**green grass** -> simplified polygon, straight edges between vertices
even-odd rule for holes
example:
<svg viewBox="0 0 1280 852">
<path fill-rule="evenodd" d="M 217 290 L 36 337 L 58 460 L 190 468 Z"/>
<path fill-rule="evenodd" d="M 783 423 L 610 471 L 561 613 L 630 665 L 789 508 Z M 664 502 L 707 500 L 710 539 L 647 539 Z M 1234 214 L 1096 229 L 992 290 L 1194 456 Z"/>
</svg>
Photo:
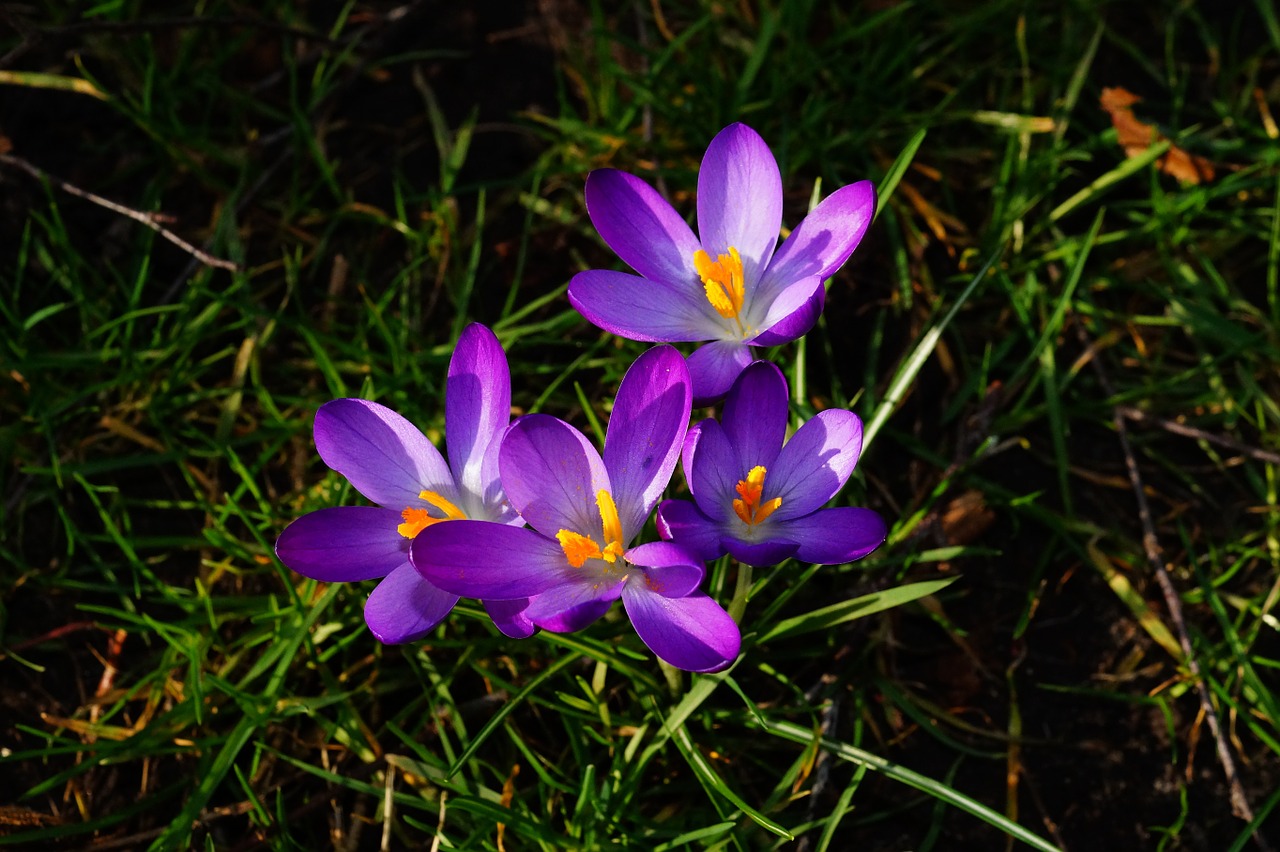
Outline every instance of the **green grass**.
<svg viewBox="0 0 1280 852">
<path fill-rule="evenodd" d="M 1272 123 L 1280 32 L 1268 3 L 1230 7 L 1078 1 L 1052 15 L 1016 2 L 577 4 L 548 19 L 496 4 L 487 31 L 438 5 L 376 4 L 202 3 L 188 20 L 120 0 L 24 8 L 0 46 L 0 131 L 12 157 L 130 209 L 171 214 L 161 225 L 239 269 L 211 269 L 146 227 L 1 161 L 0 260 L 0 846 L 54 848 L 752 849 L 1247 848 L 1278 835 L 1280 603 L 1280 152 Z M 839 503 L 875 507 L 891 524 L 888 544 L 856 565 L 742 571 L 726 561 L 709 567 L 709 588 L 725 603 L 748 582 L 742 658 L 726 673 L 689 676 L 662 670 L 618 612 L 579 634 L 506 641 L 466 602 L 428 639 L 409 647 L 380 647 L 362 624 L 366 587 L 326 586 L 297 577 L 273 559 L 274 538 L 299 513 L 361 499 L 314 455 L 309 424 L 318 405 L 344 394 L 379 399 L 441 439 L 443 378 L 453 341 L 469 320 L 491 324 L 510 354 L 516 408 L 549 412 L 599 431 L 622 373 L 644 346 L 603 335 L 569 308 L 563 289 L 576 270 L 616 264 L 586 220 L 581 186 L 592 167 L 623 167 L 655 181 L 691 214 L 698 159 L 713 134 L 734 119 L 750 123 L 776 150 L 793 227 L 815 195 L 866 177 L 881 187 L 879 216 L 852 261 L 832 279 L 824 318 L 804 343 L 770 352 L 791 380 L 797 419 L 829 405 L 855 409 L 869 426 L 863 461 Z M 1123 153 L 1097 95 L 1108 85 L 1142 94 L 1138 116 L 1217 168 L 1214 180 L 1188 186 Z M 1194 678 L 1149 558 L 1113 414 L 1118 406 L 1139 411 L 1124 421 L 1201 680 Z M 1254 824 L 1236 814 L 1200 694 L 1214 707 Z"/>
</svg>

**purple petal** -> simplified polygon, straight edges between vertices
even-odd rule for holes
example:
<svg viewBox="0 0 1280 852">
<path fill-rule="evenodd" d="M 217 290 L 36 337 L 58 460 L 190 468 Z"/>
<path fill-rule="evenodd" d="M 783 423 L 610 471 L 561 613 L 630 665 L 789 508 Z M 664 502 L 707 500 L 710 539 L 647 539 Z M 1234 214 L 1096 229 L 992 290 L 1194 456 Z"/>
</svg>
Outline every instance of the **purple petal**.
<svg viewBox="0 0 1280 852">
<path fill-rule="evenodd" d="M 840 188 L 825 199 L 807 215 L 791 233 L 772 259 L 759 285 L 761 291 L 767 293 L 781 289 L 802 278 L 816 276 L 822 279 L 830 277 L 847 259 L 862 239 L 874 215 L 876 203 L 875 190 L 869 180 Z"/>
<path fill-rule="evenodd" d="M 414 540 L 410 549 L 410 560 L 419 573 L 435 586 L 454 594 L 486 600 L 509 600 L 532 597 L 565 581 L 571 569 L 559 544 L 526 528 L 485 521 L 460 520 L 439 523 L 426 528 Z"/>
<path fill-rule="evenodd" d="M 721 543 L 721 524 L 712 520 L 702 513 L 694 503 L 682 500 L 666 500 L 659 504 L 657 515 L 657 530 L 663 539 L 673 541 L 694 553 L 703 562 L 717 559 L 726 552 Z"/>
<path fill-rule="evenodd" d="M 705 573 L 705 567 L 695 553 L 678 543 L 662 542 L 649 542 L 628 550 L 626 557 L 629 563 L 644 568 L 644 580 L 649 590 L 666 597 L 683 597 L 694 591 L 702 581 Z"/>
<path fill-rule="evenodd" d="M 777 245 L 782 219 L 782 184 L 777 164 L 768 146 L 755 131 L 743 124 L 732 124 L 721 131 L 710 143 L 702 161 L 698 177 L 697 209 L 699 234 L 702 246 L 714 258 L 731 246 L 737 249 L 743 262 L 744 278 L 749 287 L 762 278 Z"/>
<path fill-rule="evenodd" d="M 804 424 L 783 448 L 774 465 L 766 474 L 764 499 L 782 497 L 782 503 L 770 519 L 779 522 L 810 514 L 822 506 L 844 486 L 852 472 L 860 454 L 862 438 L 862 426 L 858 416 L 841 409 L 829 409 L 819 413 Z"/>
<path fill-rule="evenodd" d="M 403 507 L 423 505 L 417 494 L 425 489 L 434 491 L 452 502 L 459 501 L 451 472 L 438 451 L 417 428 L 399 414 L 384 406 L 362 399 L 338 399 L 325 404 L 317 411 L 314 427 L 315 443 L 320 456 L 329 467 L 345 476 L 358 491 L 373 502 L 398 511 Z"/>
<path fill-rule="evenodd" d="M 499 631 L 510 638 L 520 639 L 527 638 L 538 630 L 525 613 L 531 599 L 523 598 L 522 599 L 498 601 L 494 600 L 482 601 L 486 611 Z"/>
<path fill-rule="evenodd" d="M 732 516 L 732 501 L 736 496 L 736 484 L 747 475 L 738 457 L 736 448 L 730 443 L 722 425 L 713 419 L 698 423 L 698 438 L 685 457 L 684 469 L 686 481 L 699 510 L 713 521 L 724 521 Z"/>
<path fill-rule="evenodd" d="M 638 177 L 611 168 L 592 171 L 586 180 L 585 197 L 589 217 L 603 239 L 622 260 L 646 278 L 676 282 L 698 280 L 692 258 L 701 245 L 688 225 L 658 192 Z"/>
<path fill-rule="evenodd" d="M 515 509 L 531 527 L 552 538 L 563 528 L 594 537 L 600 535 L 602 522 L 596 499 L 599 491 L 611 487 L 604 463 L 593 445 L 576 429 L 550 415 L 534 414 L 518 419 L 505 433 L 500 450 L 500 469 L 504 490 Z"/>
<path fill-rule="evenodd" d="M 641 277 L 611 270 L 588 270 L 573 276 L 568 291 L 569 301 L 589 322 L 613 334 L 629 339 L 649 342 L 700 341 L 718 338 L 723 332 L 723 320 L 715 315 L 700 286 L 693 282 Z"/>
<path fill-rule="evenodd" d="M 693 406 L 698 407 L 713 405 L 724 397 L 739 374 L 753 359 L 750 348 L 740 341 L 720 340 L 701 346 L 686 359 L 693 386 Z"/>
<path fill-rule="evenodd" d="M 384 577 L 408 562 L 410 540 L 399 534 L 396 529 L 403 519 L 397 511 L 375 507 L 360 506 L 327 508 L 303 515 L 287 526 L 277 540 L 275 551 L 282 563 L 300 575 L 325 582 L 351 582 Z"/>
<path fill-rule="evenodd" d="M 786 380 L 779 368 L 770 362 L 758 361 L 744 369 L 732 386 L 725 402 L 721 423 L 727 439 L 735 451 L 742 469 L 738 475 L 744 477 L 755 465 L 771 466 L 783 445 L 788 421 L 788 392 Z"/>
<path fill-rule="evenodd" d="M 887 534 L 885 523 L 877 513 L 868 509 L 856 507 L 841 507 L 829 509 L 823 509 L 806 516 L 790 520 L 785 525 L 785 534 L 801 544 L 796 558 L 804 562 L 832 565 L 855 561 L 870 553 L 885 541 Z"/>
<path fill-rule="evenodd" d="M 609 421 L 604 450 L 604 462 L 622 525 L 623 541 L 628 542 L 639 532 L 670 481 L 689 422 L 692 398 L 688 369 L 682 356 L 671 346 L 659 346 L 646 351 L 632 365 L 622 379 Z"/>
<path fill-rule="evenodd" d="M 760 324 L 762 331 L 750 340 L 751 345 L 764 346 L 780 345 L 797 339 L 812 329 L 823 309 L 826 291 L 821 278 L 815 276 L 799 280 L 782 291 L 769 307 L 766 315 Z"/>
<path fill-rule="evenodd" d="M 364 612 L 366 623 L 373 634 L 384 644 L 399 644 L 419 640 L 437 626 L 449 613 L 459 598 L 435 587 L 420 576 L 411 565 L 405 564 L 394 571 L 379 583 L 367 600 Z"/>
<path fill-rule="evenodd" d="M 740 562 L 757 567 L 766 567 L 775 565 L 796 554 L 799 548 L 798 542 L 776 535 L 772 538 L 759 542 L 748 542 L 732 536 L 723 536 L 722 543 L 727 552 Z"/>
<path fill-rule="evenodd" d="M 510 421 L 510 377 L 505 355 L 495 335 L 483 325 L 471 324 L 461 334 L 449 365 L 445 396 L 446 441 L 450 467 L 463 494 L 463 510 L 474 519 L 499 520 L 502 516 L 503 497 L 498 476 L 497 462 L 499 439 Z"/>
<path fill-rule="evenodd" d="M 526 613 L 538 627 L 556 633 L 575 632 L 586 627 L 601 617 L 621 594 L 624 580 L 602 589 L 597 589 L 594 584 L 577 582 L 557 586 L 534 599 Z"/>
<path fill-rule="evenodd" d="M 628 583 L 622 595 L 624 605 L 638 635 L 657 656 L 671 665 L 688 671 L 707 672 L 723 669 L 736 659 L 742 643 L 738 626 L 716 602 L 699 590 L 683 598 L 669 598 L 649 591 L 642 580 Z"/>
</svg>

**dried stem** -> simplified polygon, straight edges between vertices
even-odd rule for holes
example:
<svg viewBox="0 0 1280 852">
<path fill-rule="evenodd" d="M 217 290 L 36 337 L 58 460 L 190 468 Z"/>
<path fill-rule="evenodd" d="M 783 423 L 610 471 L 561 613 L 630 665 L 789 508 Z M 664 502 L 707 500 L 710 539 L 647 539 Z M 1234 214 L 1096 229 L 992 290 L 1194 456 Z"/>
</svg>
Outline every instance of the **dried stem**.
<svg viewBox="0 0 1280 852">
<path fill-rule="evenodd" d="M 159 223 L 160 215 L 130 208 L 80 188 L 48 173 L 24 159 L 8 154 L 0 154 L 0 163 L 23 171 L 38 180 L 50 183 L 67 193 L 84 199 L 147 226 L 207 266 L 224 269 L 235 272 L 239 267 L 233 262 L 217 258 L 189 243 Z"/>
</svg>

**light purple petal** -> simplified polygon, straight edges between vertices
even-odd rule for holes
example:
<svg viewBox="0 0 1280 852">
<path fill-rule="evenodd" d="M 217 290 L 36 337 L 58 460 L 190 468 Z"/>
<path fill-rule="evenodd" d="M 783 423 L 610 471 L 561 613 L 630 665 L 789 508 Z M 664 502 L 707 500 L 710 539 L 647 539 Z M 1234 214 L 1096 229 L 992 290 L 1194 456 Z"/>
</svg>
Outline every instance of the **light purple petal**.
<svg viewBox="0 0 1280 852">
<path fill-rule="evenodd" d="M 718 558 L 726 552 L 721 543 L 722 525 L 706 516 L 691 502 L 683 500 L 665 500 L 658 505 L 657 524 L 659 535 L 665 540 L 673 541 L 694 553 L 701 560 L 710 561 Z"/>
<path fill-rule="evenodd" d="M 713 405 L 723 398 L 739 374 L 753 359 L 750 347 L 740 341 L 720 340 L 705 345 L 697 349 L 686 359 L 693 385 L 693 406 L 698 407 Z"/>
<path fill-rule="evenodd" d="M 698 280 L 692 258 L 701 245 L 688 225 L 658 192 L 638 177 L 611 168 L 592 171 L 586 182 L 585 197 L 589 217 L 603 239 L 622 260 L 646 278 L 677 282 Z"/>
<path fill-rule="evenodd" d="M 732 501 L 736 496 L 736 485 L 749 472 L 742 469 L 736 450 L 729 441 L 721 424 L 713 420 L 706 420 L 698 424 L 698 438 L 685 458 L 684 472 L 687 483 L 699 510 L 713 521 L 722 521 L 732 517 Z"/>
<path fill-rule="evenodd" d="M 518 419 L 505 433 L 500 452 L 500 469 L 504 490 L 515 509 L 528 524 L 546 536 L 553 537 L 563 528 L 598 539 L 603 527 L 596 499 L 599 491 L 611 487 L 604 463 L 596 450 L 584 436 L 570 425 L 549 415 L 534 414 Z"/>
<path fill-rule="evenodd" d="M 759 285 L 763 293 L 779 291 L 799 279 L 814 276 L 824 279 L 830 277 L 847 259 L 862 239 L 874 215 L 876 203 L 875 191 L 870 181 L 862 181 L 838 189 L 811 211 L 793 230 L 771 261 Z"/>
<path fill-rule="evenodd" d="M 627 273 L 608 270 L 588 270 L 573 276 L 568 289 L 569 301 L 589 322 L 613 334 L 629 339 L 650 342 L 702 341 L 718 338 L 724 333 L 725 323 L 712 309 L 701 286 L 695 282 L 644 278 Z"/>
<path fill-rule="evenodd" d="M 731 246 L 737 248 L 743 263 L 745 280 L 750 288 L 762 277 L 777 245 L 782 219 L 782 185 L 777 163 L 766 143 L 755 131 L 739 122 L 724 128 L 709 144 L 699 171 L 697 201 L 699 235 L 702 246 L 713 259 Z"/>
<path fill-rule="evenodd" d="M 688 671 L 707 672 L 723 669 L 736 659 L 741 647 L 741 632 L 730 616 L 710 597 L 698 590 L 683 598 L 669 598 L 649 591 L 642 579 L 628 583 L 622 594 L 624 605 L 638 635 L 657 656 L 671 665 Z"/>
<path fill-rule="evenodd" d="M 855 561 L 870 553 L 883 543 L 887 535 L 887 529 L 882 518 L 872 510 L 856 507 L 840 507 L 820 510 L 810 515 L 790 520 L 785 525 L 785 534 L 801 544 L 796 558 L 804 562 L 832 565 Z"/>
<path fill-rule="evenodd" d="M 757 567 L 766 567 L 775 565 L 796 554 L 799 548 L 799 543 L 776 534 L 766 540 L 758 542 L 748 542 L 733 536 L 723 536 L 722 545 L 737 561 Z"/>
<path fill-rule="evenodd" d="M 384 644 L 399 644 L 419 640 L 437 626 L 449 613 L 459 598 L 435 587 L 418 574 L 410 564 L 404 564 L 381 581 L 368 598 L 364 612 L 366 623 L 373 634 Z"/>
<path fill-rule="evenodd" d="M 738 475 L 744 477 L 755 465 L 771 466 L 783 445 L 788 421 L 788 386 L 780 369 L 770 362 L 757 361 L 742 371 L 730 390 L 725 402 L 721 423 L 729 443 L 735 450 L 742 469 Z"/>
<path fill-rule="evenodd" d="M 463 494 L 464 510 L 473 519 L 498 520 L 502 514 L 501 507 L 503 500 L 498 474 L 498 441 L 510 420 L 510 377 L 505 355 L 495 335 L 482 324 L 470 324 L 462 333 L 450 361 L 445 395 L 446 441 L 450 467 Z"/>
<path fill-rule="evenodd" d="M 622 379 L 609 421 L 603 459 L 621 521 L 624 543 L 630 541 L 640 530 L 670 481 L 689 422 L 692 396 L 688 370 L 682 356 L 671 346 L 659 346 L 646 351 L 632 365 Z"/>
<path fill-rule="evenodd" d="M 770 519 L 779 522 L 810 514 L 822 506 L 843 487 L 852 473 L 860 454 L 862 438 L 862 426 L 859 417 L 843 409 L 827 409 L 809 420 L 795 433 L 779 455 L 773 468 L 766 473 L 764 500 L 782 497 L 782 503 Z"/>
<path fill-rule="evenodd" d="M 487 613 L 499 631 L 510 638 L 521 639 L 528 638 L 536 632 L 537 628 L 525 613 L 531 599 L 523 598 L 512 600 L 490 600 L 482 602 Z"/>
<path fill-rule="evenodd" d="M 486 600 L 509 600 L 532 597 L 566 580 L 570 567 L 558 542 L 548 539 L 529 529 L 484 521 L 458 520 L 439 523 L 426 528 L 414 540 L 410 549 L 410 560 L 419 573 L 433 585 L 454 594 Z"/>
<path fill-rule="evenodd" d="M 821 278 L 815 276 L 799 280 L 782 291 L 769 307 L 766 316 L 760 325 L 762 331 L 750 340 L 750 344 L 760 346 L 780 345 L 797 339 L 812 329 L 823 309 L 826 291 Z"/>
<path fill-rule="evenodd" d="M 645 543 L 627 551 L 627 561 L 644 569 L 644 580 L 649 590 L 666 597 L 683 597 L 694 591 L 702 581 L 705 573 L 705 566 L 695 553 L 680 544 L 662 541 Z"/>
<path fill-rule="evenodd" d="M 538 627 L 556 633 L 575 632 L 586 627 L 601 617 L 621 594 L 624 580 L 597 588 L 593 584 L 577 582 L 558 586 L 540 595 L 534 599 L 526 613 Z"/>
<path fill-rule="evenodd" d="M 288 525 L 278 538 L 275 549 L 277 555 L 286 566 L 302 576 L 326 582 L 352 582 L 384 577 L 408 562 L 410 540 L 399 534 L 396 530 L 402 519 L 398 512 L 376 507 L 361 506 L 326 508 L 303 515 Z"/>
<path fill-rule="evenodd" d="M 317 411 L 314 427 L 315 443 L 320 456 L 329 467 L 345 476 L 360 493 L 375 503 L 398 511 L 404 507 L 425 505 L 418 497 L 420 490 L 431 490 L 456 503 L 458 499 L 451 472 L 438 451 L 422 433 L 401 415 L 382 405 L 361 399 L 338 399 L 325 404 Z"/>
</svg>

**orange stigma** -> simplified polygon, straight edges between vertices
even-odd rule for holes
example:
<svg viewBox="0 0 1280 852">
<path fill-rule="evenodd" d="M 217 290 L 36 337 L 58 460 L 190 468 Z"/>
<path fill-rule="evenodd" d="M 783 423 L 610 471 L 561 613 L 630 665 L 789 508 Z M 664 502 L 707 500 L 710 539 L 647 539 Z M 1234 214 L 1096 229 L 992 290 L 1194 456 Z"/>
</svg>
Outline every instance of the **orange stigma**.
<svg viewBox="0 0 1280 852">
<path fill-rule="evenodd" d="M 735 489 L 741 498 L 733 500 L 733 508 L 738 517 L 749 526 L 759 524 L 769 517 L 782 503 L 781 497 L 776 497 L 761 504 L 766 468 L 762 466 L 755 466 L 749 472 L 746 478 L 738 482 Z"/>
<path fill-rule="evenodd" d="M 556 536 L 571 567 L 580 568 L 588 558 L 599 558 L 611 564 L 624 555 L 625 550 L 622 538 L 621 524 L 615 503 L 607 490 L 602 489 L 597 494 L 597 506 L 601 516 L 603 549 L 593 538 L 567 529 L 560 530 Z"/>
<path fill-rule="evenodd" d="M 397 532 L 410 540 L 427 527 L 443 521 L 466 519 L 465 513 L 452 503 L 435 492 L 423 490 L 418 497 L 444 513 L 446 517 L 433 517 L 426 508 L 406 507 L 401 514 L 404 522 L 397 526 Z"/>
<path fill-rule="evenodd" d="M 706 298 L 720 316 L 734 320 L 740 331 L 744 331 L 741 320 L 745 294 L 743 266 L 739 253 L 735 247 L 729 246 L 727 254 L 719 254 L 714 262 L 704 249 L 697 250 L 694 255 L 695 268 L 704 286 Z"/>
</svg>

